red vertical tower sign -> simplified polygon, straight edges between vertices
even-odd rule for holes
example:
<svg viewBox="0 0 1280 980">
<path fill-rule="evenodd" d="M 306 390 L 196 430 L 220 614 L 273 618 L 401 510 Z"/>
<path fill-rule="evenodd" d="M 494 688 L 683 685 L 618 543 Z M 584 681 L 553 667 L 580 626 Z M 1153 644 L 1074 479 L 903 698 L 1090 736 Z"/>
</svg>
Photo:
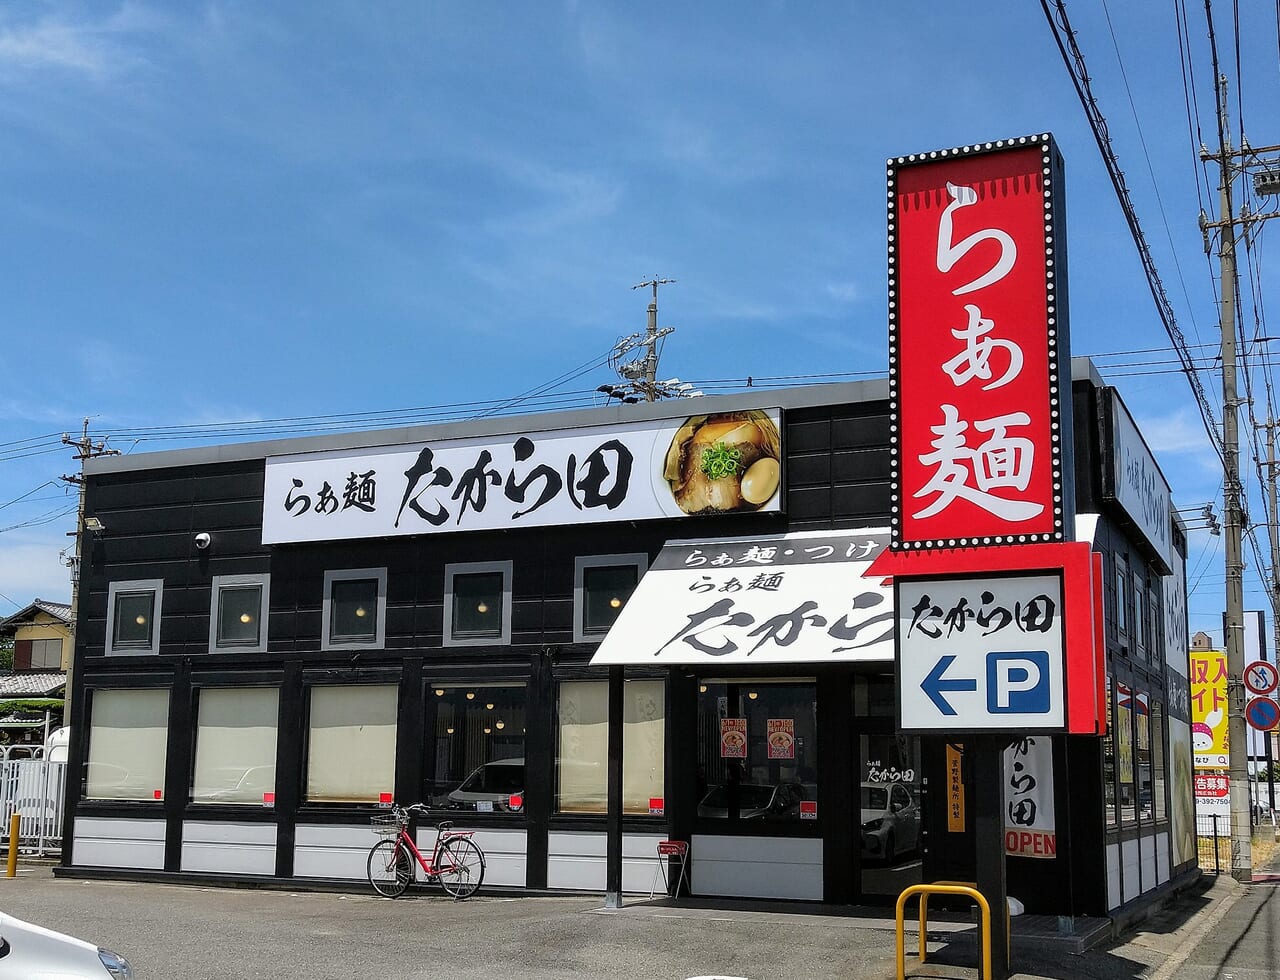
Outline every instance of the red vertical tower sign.
<svg viewBox="0 0 1280 980">
<path fill-rule="evenodd" d="M 1048 134 L 896 158 L 889 162 L 890 385 L 893 432 L 893 547 L 902 550 L 1058 542 L 1072 539 L 1070 476 L 1070 366 L 1064 302 L 1057 287 L 1065 278 L 1058 237 L 1060 157 Z"/>
</svg>

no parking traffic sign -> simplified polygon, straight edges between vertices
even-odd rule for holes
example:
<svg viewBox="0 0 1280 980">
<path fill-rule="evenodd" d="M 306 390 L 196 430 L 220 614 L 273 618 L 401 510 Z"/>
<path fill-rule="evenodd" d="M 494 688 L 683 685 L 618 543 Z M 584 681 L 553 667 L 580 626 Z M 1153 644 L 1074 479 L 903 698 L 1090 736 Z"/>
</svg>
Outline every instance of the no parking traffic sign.
<svg viewBox="0 0 1280 980">
<path fill-rule="evenodd" d="M 1277 670 L 1276 666 L 1268 662 L 1259 660 L 1249 664 L 1244 673 L 1244 683 L 1248 690 L 1255 695 L 1266 695 L 1275 690 L 1280 679 L 1280 674 Z"/>
<path fill-rule="evenodd" d="M 1257 730 L 1265 732 L 1273 730 L 1280 721 L 1280 705 L 1270 697 L 1258 696 L 1249 700 L 1246 706 L 1245 713 L 1246 720 L 1250 726 Z"/>
</svg>

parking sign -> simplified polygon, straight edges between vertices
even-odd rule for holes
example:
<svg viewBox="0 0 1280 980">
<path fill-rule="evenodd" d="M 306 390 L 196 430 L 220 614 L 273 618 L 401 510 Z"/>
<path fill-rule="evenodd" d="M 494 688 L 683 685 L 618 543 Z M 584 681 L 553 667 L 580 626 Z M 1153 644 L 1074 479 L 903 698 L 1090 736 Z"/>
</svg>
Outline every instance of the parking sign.
<svg viewBox="0 0 1280 980">
<path fill-rule="evenodd" d="M 986 732 L 1004 730 L 1045 733 L 1065 730 L 1064 610 L 1062 578 L 1058 573 L 951 578 L 901 579 L 897 581 L 899 698 L 900 729 L 905 732 Z"/>
</svg>

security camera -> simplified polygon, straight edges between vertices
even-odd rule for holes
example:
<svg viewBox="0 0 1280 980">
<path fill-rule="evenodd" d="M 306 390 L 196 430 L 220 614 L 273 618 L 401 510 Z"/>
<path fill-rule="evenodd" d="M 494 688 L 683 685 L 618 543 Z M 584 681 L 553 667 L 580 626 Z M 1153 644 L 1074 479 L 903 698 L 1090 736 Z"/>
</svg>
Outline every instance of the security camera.
<svg viewBox="0 0 1280 980">
<path fill-rule="evenodd" d="M 210 546 L 211 540 L 211 535 L 205 531 L 195 534 L 194 543 L 197 549 L 204 550 Z"/>
</svg>

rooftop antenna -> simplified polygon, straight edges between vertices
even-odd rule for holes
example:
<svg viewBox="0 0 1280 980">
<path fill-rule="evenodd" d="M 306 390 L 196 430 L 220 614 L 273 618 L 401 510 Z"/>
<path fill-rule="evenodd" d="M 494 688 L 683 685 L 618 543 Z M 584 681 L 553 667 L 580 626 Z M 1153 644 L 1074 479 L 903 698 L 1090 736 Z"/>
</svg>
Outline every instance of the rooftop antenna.
<svg viewBox="0 0 1280 980">
<path fill-rule="evenodd" d="M 635 285 L 632 289 L 651 288 L 652 296 L 648 309 L 647 329 L 644 334 L 632 334 L 618 340 L 609 361 L 625 383 L 618 385 L 603 385 L 598 390 L 610 397 L 615 397 L 624 403 L 652 402 L 662 398 L 702 396 L 703 392 L 695 390 L 693 385 L 675 378 L 659 381 L 657 377 L 658 359 L 658 341 L 675 331 L 672 327 L 657 328 L 657 295 L 659 286 L 677 282 L 673 279 L 656 277 Z M 628 355 L 644 348 L 643 356 L 627 361 L 622 360 Z"/>
</svg>

